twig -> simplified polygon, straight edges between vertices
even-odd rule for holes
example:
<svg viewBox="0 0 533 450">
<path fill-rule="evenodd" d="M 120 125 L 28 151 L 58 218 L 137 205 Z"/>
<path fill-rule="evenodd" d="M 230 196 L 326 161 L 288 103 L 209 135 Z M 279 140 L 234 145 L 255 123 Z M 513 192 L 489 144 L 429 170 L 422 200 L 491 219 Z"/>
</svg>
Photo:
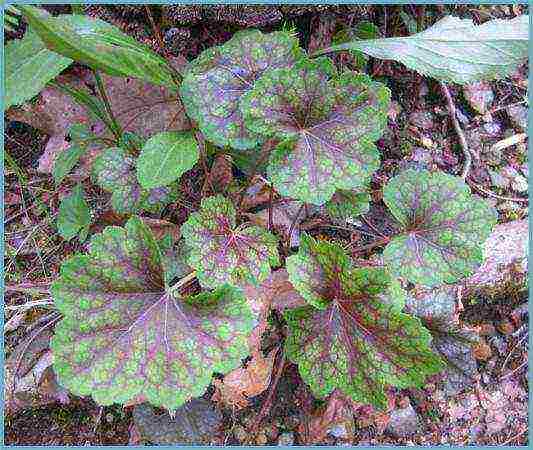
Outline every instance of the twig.
<svg viewBox="0 0 533 450">
<path fill-rule="evenodd" d="M 528 429 L 526 428 L 520 432 L 512 437 L 508 439 L 500 445 L 502 446 L 506 445 L 513 441 L 524 434 L 525 433 L 526 433 Z"/>
<path fill-rule="evenodd" d="M 457 118 L 456 108 L 453 99 L 449 90 L 445 83 L 441 82 L 440 85 L 447 102 L 449 112 L 463 152 L 465 160 L 463 170 L 461 176 L 464 180 L 467 177 L 471 167 L 472 161 L 472 156 L 466 140 L 465 136 Z"/>
<path fill-rule="evenodd" d="M 118 142 L 122 135 L 122 130 L 113 113 L 111 107 L 110 102 L 108 97 L 102 80 L 98 72 L 95 69 L 94 74 L 96 84 L 99 94 L 102 99 L 105 108 L 109 118 L 113 126 L 113 132 Z"/>
<path fill-rule="evenodd" d="M 500 369 L 500 373 L 504 373 L 503 372 L 506 366 L 514 352 L 517 347 L 528 337 L 528 333 L 526 333 L 513 347 L 508 353 L 502 365 L 502 368 Z"/>
<path fill-rule="evenodd" d="M 269 197 L 268 216 L 268 231 L 272 230 L 273 223 L 273 219 L 272 215 L 273 211 L 273 188 L 271 184 L 269 187 Z"/>
<path fill-rule="evenodd" d="M 258 415 L 254 421 L 251 428 L 248 430 L 251 432 L 258 429 L 262 421 L 268 412 L 271 406 L 274 394 L 282 374 L 285 366 L 286 357 L 284 351 L 282 351 L 279 366 L 274 379 L 272 383 L 267 397 L 264 402 Z"/>
<path fill-rule="evenodd" d="M 298 219 L 305 206 L 305 203 L 302 203 L 302 204 L 298 210 L 293 220 L 292 221 L 288 231 L 289 241 L 292 241 L 291 236 L 292 238 L 292 233 Z"/>
<path fill-rule="evenodd" d="M 389 237 L 384 237 L 381 239 L 379 239 L 367 245 L 355 248 L 352 253 L 362 253 L 377 247 L 383 246 L 389 242 L 391 238 Z M 346 250 L 352 246 L 352 243 L 345 248 L 345 250 Z"/>
<path fill-rule="evenodd" d="M 480 192 L 485 194 L 489 196 L 500 200 L 518 202 L 524 203 L 528 203 L 529 201 L 528 199 L 520 198 L 507 197 L 498 195 L 476 184 L 471 181 L 469 181 L 469 185 L 473 186 L 472 187 Z"/>
</svg>

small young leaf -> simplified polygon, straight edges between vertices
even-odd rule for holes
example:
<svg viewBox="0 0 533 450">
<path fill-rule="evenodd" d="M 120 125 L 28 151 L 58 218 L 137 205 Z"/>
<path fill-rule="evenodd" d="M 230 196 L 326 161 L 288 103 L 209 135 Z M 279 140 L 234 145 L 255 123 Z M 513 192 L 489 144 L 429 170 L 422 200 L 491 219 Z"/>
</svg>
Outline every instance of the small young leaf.
<svg viewBox="0 0 533 450">
<path fill-rule="evenodd" d="M 229 200 L 220 195 L 203 199 L 200 211 L 191 214 L 180 230 L 189 250 L 188 262 L 197 272 L 197 277 L 203 287 L 212 288 L 219 286 L 225 283 L 238 286 L 244 283 L 249 282 L 256 284 L 265 280 L 270 275 L 270 266 L 280 265 L 277 244 L 277 238 L 262 227 L 254 226 L 236 226 L 236 210 Z"/>
<path fill-rule="evenodd" d="M 443 369 L 442 361 L 429 349 L 430 335 L 418 319 L 401 312 L 404 305 L 405 295 L 398 282 L 394 281 L 383 268 L 356 268 L 350 259 L 338 245 L 318 241 L 303 235 L 299 252 L 287 259 L 287 269 L 290 281 L 310 305 L 284 312 L 290 332 L 286 342 L 286 351 L 289 358 L 299 366 L 300 374 L 305 382 L 309 384 L 315 396 L 322 398 L 337 388 L 357 402 L 369 403 L 383 410 L 387 404 L 384 388 L 388 385 L 404 388 L 422 386 L 426 377 Z"/>
<path fill-rule="evenodd" d="M 505 77 L 528 57 L 529 16 L 522 15 L 509 20 L 495 19 L 477 26 L 469 19 L 462 19 L 451 16 L 445 17 L 423 32 L 406 37 L 399 37 L 358 41 L 337 45 L 321 51 L 316 55 L 343 50 L 359 50 L 379 59 L 390 59 L 401 62 L 411 69 L 439 80 L 464 84 L 478 81 Z"/>
<path fill-rule="evenodd" d="M 4 49 L 5 55 L 5 89 L 4 106 L 5 110 L 14 105 L 19 105 L 34 97 L 52 80 L 74 61 L 47 49 L 39 37 L 33 30 L 29 29 L 22 39 L 16 39 L 7 42 Z"/>
<path fill-rule="evenodd" d="M 89 131 L 86 125 L 78 123 L 74 123 L 70 128 L 68 133 L 71 140 L 71 144 L 70 148 L 59 153 L 55 159 L 52 173 L 56 186 L 59 186 L 65 177 L 74 167 L 85 152 L 87 148 L 88 140 L 96 136 L 91 132 Z"/>
<path fill-rule="evenodd" d="M 71 195 L 63 199 L 60 204 L 57 222 L 58 232 L 65 240 L 69 240 L 78 235 L 81 243 L 86 239 L 91 221 L 91 216 L 89 206 L 84 198 L 83 187 L 78 184 L 73 190 Z"/>
<path fill-rule="evenodd" d="M 358 216 L 367 213 L 369 209 L 370 195 L 368 192 L 355 191 L 351 190 L 337 190 L 333 196 L 325 205 L 327 213 L 336 221 L 343 223 L 353 220 Z"/>
<path fill-rule="evenodd" d="M 283 140 L 272 154 L 268 170 L 268 176 L 280 194 L 318 205 L 322 205 L 331 198 L 336 189 L 351 189 L 366 186 L 372 173 L 379 167 L 379 154 L 373 142 L 379 138 L 385 126 L 390 93 L 384 85 L 372 81 L 368 76 L 347 72 L 329 79 L 328 74 L 332 70 L 322 61 L 300 62 L 295 68 L 271 70 L 264 74 L 242 100 L 242 109 L 247 127 L 254 132 Z"/>
<path fill-rule="evenodd" d="M 229 146 L 239 149 L 254 148 L 262 139 L 245 128 L 239 106 L 242 96 L 251 89 L 255 81 L 266 71 L 273 68 L 290 68 L 302 54 L 296 38 L 287 32 L 276 32 L 264 34 L 256 30 L 246 30 L 237 33 L 222 46 L 209 48 L 190 64 L 180 88 L 180 93 L 188 115 L 198 122 L 199 126 L 207 140 L 219 146 Z"/>
<path fill-rule="evenodd" d="M 175 200 L 178 194 L 176 185 L 154 188 L 148 190 L 142 189 L 137 180 L 136 171 L 136 160 L 132 157 L 122 148 L 117 147 L 104 150 L 95 160 L 92 167 L 92 172 L 95 183 L 105 190 L 112 193 L 111 202 L 113 209 L 120 214 L 133 214 L 143 210 L 156 213 L 160 212 L 165 206 Z"/>
<path fill-rule="evenodd" d="M 141 186 L 146 189 L 165 186 L 179 179 L 184 173 L 192 168 L 198 160 L 199 154 L 198 144 L 192 132 L 163 132 L 155 135 L 148 139 L 144 145 L 137 162 L 137 177 Z"/>
<path fill-rule="evenodd" d="M 19 7 L 30 25 L 50 50 L 113 76 L 134 77 L 159 85 L 175 87 L 171 70 L 165 60 L 150 49 L 124 33 L 114 26 L 104 21 L 83 15 L 63 15 L 55 16 L 43 15 L 42 10 L 29 5 L 20 5 Z"/>
<path fill-rule="evenodd" d="M 444 283 L 453 283 L 474 273 L 483 261 L 482 243 L 486 240 L 497 221 L 497 213 L 485 200 L 472 196 L 469 188 L 462 179 L 442 172 L 417 171 L 409 169 L 390 180 L 384 189 L 383 200 L 402 228 L 402 232 L 393 238 L 384 251 L 383 255 L 385 263 L 396 274 L 412 282 L 432 287 Z"/>
<path fill-rule="evenodd" d="M 153 235 L 140 219 L 135 217 L 129 220 L 124 228 L 108 227 L 92 238 L 89 254 L 72 256 L 62 264 L 60 276 L 52 285 L 51 292 L 58 310 L 64 317 L 56 327 L 51 346 L 54 358 L 54 367 L 60 384 L 79 396 L 91 395 L 98 404 L 125 403 L 132 400 L 146 400 L 156 406 L 174 410 L 192 397 L 200 396 L 210 383 L 213 372 L 226 373 L 237 367 L 248 353 L 247 336 L 253 329 L 255 318 L 241 292 L 228 286 L 192 297 L 184 298 L 164 286 L 160 251 Z"/>
</svg>

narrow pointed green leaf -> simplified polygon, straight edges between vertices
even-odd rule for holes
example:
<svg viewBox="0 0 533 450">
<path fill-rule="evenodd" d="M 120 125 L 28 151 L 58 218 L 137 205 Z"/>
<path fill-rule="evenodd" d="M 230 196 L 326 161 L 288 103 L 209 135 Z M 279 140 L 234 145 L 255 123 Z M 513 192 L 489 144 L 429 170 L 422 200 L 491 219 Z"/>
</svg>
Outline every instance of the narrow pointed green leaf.
<svg viewBox="0 0 533 450">
<path fill-rule="evenodd" d="M 279 265 L 279 256 L 277 246 L 277 238 L 265 229 L 258 226 L 236 226 L 236 210 L 231 202 L 221 195 L 203 199 L 200 210 L 190 215 L 188 219 L 181 227 L 182 236 L 189 250 L 188 262 L 197 272 L 197 277 L 203 287 L 213 288 L 225 283 L 237 286 L 250 282 L 256 284 L 262 282 L 269 276 L 271 266 Z"/>
<path fill-rule="evenodd" d="M 59 383 L 80 396 L 91 395 L 96 402 L 102 405 L 134 401 L 148 401 L 156 406 L 174 410 L 191 398 L 202 395 L 210 383 L 213 372 L 226 373 L 240 365 L 241 361 L 248 353 L 247 337 L 254 327 L 256 319 L 240 291 L 226 286 L 213 291 L 186 298 L 165 288 L 161 253 L 153 235 L 140 219 L 136 217 L 129 220 L 124 228 L 109 226 L 91 240 L 90 253 L 71 257 L 62 264 L 60 276 L 52 285 L 51 292 L 57 308 L 63 317 L 56 327 L 51 344 L 54 360 L 54 367 Z"/>
<path fill-rule="evenodd" d="M 398 283 L 392 279 L 385 269 L 372 267 L 358 268 L 339 246 L 304 236 L 299 252 L 287 259 L 287 269 L 291 283 L 310 305 L 285 312 L 289 333 L 286 343 L 286 351 L 289 358 L 298 365 L 300 374 L 315 396 L 323 398 L 337 388 L 356 401 L 371 404 L 384 410 L 388 404 L 384 389 L 388 386 L 406 387 L 421 387 L 428 376 L 438 372 L 444 367 L 439 357 L 430 350 L 430 333 L 423 327 L 418 319 L 402 312 L 406 296 Z"/>
<path fill-rule="evenodd" d="M 89 227 L 91 223 L 91 216 L 89 206 L 85 199 L 82 186 L 78 184 L 73 190 L 71 194 L 62 200 L 59 207 L 59 211 L 57 221 L 58 232 L 65 240 L 69 240 L 78 235 L 82 242 L 86 239 Z"/>
<path fill-rule="evenodd" d="M 385 264 L 397 275 L 403 277 L 412 282 L 432 287 L 444 283 L 453 283 L 474 273 L 483 261 L 482 245 L 489 235 L 497 220 L 497 211 L 484 200 L 471 194 L 470 189 L 462 179 L 442 172 L 417 171 L 410 169 L 401 173 L 389 181 L 383 192 L 383 200 L 400 225 L 401 231 L 386 247 L 383 254 Z"/>
<path fill-rule="evenodd" d="M 71 64 L 72 60 L 47 49 L 37 34 L 30 28 L 25 34 L 23 38 L 8 41 L 4 47 L 5 61 L 5 87 L 4 106 L 5 110 L 14 105 L 19 105 L 34 97 L 52 80 Z"/>
<path fill-rule="evenodd" d="M 391 59 L 400 62 L 424 75 L 433 77 L 439 80 L 461 84 L 506 77 L 528 57 L 529 16 L 522 15 L 509 20 L 495 19 L 476 26 L 470 19 L 462 19 L 451 16 L 445 17 L 426 30 L 411 36 L 357 41 L 334 46 L 318 52 L 317 55 L 341 50 L 359 50 L 378 59 Z"/>
<path fill-rule="evenodd" d="M 137 177 L 141 186 L 146 189 L 165 186 L 179 179 L 184 173 L 192 168 L 198 160 L 199 154 L 198 144 L 192 132 L 163 132 L 155 135 L 148 139 L 144 145 L 137 162 Z"/>
<path fill-rule="evenodd" d="M 159 85 L 175 88 L 176 86 L 172 77 L 172 72 L 165 60 L 150 49 L 129 36 L 123 33 L 116 27 L 101 20 L 82 15 L 73 15 L 45 16 L 39 9 L 29 5 L 20 5 L 19 7 L 29 24 L 50 50 L 113 76 L 135 77 Z"/>
</svg>

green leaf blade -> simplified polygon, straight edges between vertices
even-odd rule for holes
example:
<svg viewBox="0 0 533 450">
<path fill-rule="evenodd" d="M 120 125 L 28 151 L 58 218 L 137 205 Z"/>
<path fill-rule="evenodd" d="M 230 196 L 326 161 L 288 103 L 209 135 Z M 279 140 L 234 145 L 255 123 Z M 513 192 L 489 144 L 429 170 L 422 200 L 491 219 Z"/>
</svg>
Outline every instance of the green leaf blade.
<svg viewBox="0 0 533 450">
<path fill-rule="evenodd" d="M 291 283 L 311 306 L 285 311 L 289 332 L 286 343 L 286 351 L 289 358 L 298 365 L 300 374 L 316 396 L 322 399 L 335 389 L 339 389 L 354 400 L 371 404 L 384 410 L 387 406 L 385 387 L 390 385 L 402 388 L 422 386 L 427 376 L 434 374 L 443 368 L 442 360 L 430 350 L 431 336 L 418 319 L 401 312 L 405 301 L 405 295 L 398 282 L 394 281 L 383 268 L 367 267 L 358 269 L 338 245 L 305 238 L 299 253 L 288 258 L 287 269 Z"/>
<path fill-rule="evenodd" d="M 60 204 L 57 222 L 58 232 L 65 240 L 69 240 L 78 235 L 80 236 L 80 241 L 84 241 L 87 235 L 89 227 L 91 223 L 91 216 L 89 206 L 84 197 L 83 189 L 81 185 L 77 185 L 73 190 L 70 196 L 64 198 Z"/>
<path fill-rule="evenodd" d="M 469 188 L 462 179 L 442 172 L 415 171 L 411 169 L 403 172 L 395 177 L 385 186 L 383 200 L 402 228 L 400 234 L 393 238 L 384 250 L 383 257 L 385 262 L 395 274 L 405 278 L 412 282 L 432 287 L 445 283 L 453 283 L 473 273 L 481 265 L 483 258 L 481 244 L 486 240 L 497 221 L 497 213 L 485 200 L 471 196 Z"/>
<path fill-rule="evenodd" d="M 268 176 L 280 194 L 318 205 L 322 205 L 332 197 L 336 189 L 350 190 L 367 186 L 372 173 L 379 167 L 379 154 L 374 143 L 381 135 L 386 125 L 386 112 L 391 94 L 384 85 L 371 81 L 369 77 L 349 72 L 330 78 L 333 68 L 323 60 L 303 61 L 291 69 L 280 69 L 269 71 L 255 83 L 254 88 L 243 97 L 242 106 L 246 126 L 254 132 L 282 140 L 271 156 L 267 172 Z"/>
<path fill-rule="evenodd" d="M 5 44 L 5 89 L 4 106 L 5 110 L 14 105 L 19 105 L 34 97 L 52 80 L 71 64 L 72 60 L 47 49 L 37 34 L 30 28 L 22 39 L 12 40 Z"/>
<path fill-rule="evenodd" d="M 146 189 L 165 186 L 179 179 L 184 173 L 192 168 L 198 160 L 199 154 L 199 148 L 193 133 L 189 132 L 163 132 L 149 138 L 142 149 L 137 162 L 137 177 L 141 186 Z"/>
<path fill-rule="evenodd" d="M 246 30 L 238 32 L 227 42 L 221 46 L 209 48 L 189 65 L 180 88 L 180 93 L 189 116 L 198 122 L 200 128 L 207 140 L 219 146 L 230 146 L 237 149 L 248 149 L 256 147 L 263 140 L 261 136 L 248 130 L 244 125 L 239 105 L 243 95 L 252 88 L 255 81 L 266 71 L 274 68 L 291 67 L 302 55 L 297 38 L 286 32 L 276 32 L 265 34 L 257 30 Z"/>
<path fill-rule="evenodd" d="M 496 19 L 477 26 L 469 19 L 461 19 L 451 16 L 445 17 L 431 27 L 422 32 L 411 36 L 360 41 L 356 41 L 331 47 L 318 53 L 319 54 L 344 50 L 359 50 L 378 59 L 390 59 L 401 62 L 409 68 L 442 81 L 463 84 L 484 80 L 502 78 L 508 75 L 528 57 L 529 16 L 522 15 L 509 20 Z"/>
<path fill-rule="evenodd" d="M 270 275 L 271 267 L 279 264 L 278 243 L 277 238 L 266 230 L 257 226 L 236 226 L 236 211 L 230 201 L 221 195 L 203 199 L 200 210 L 190 215 L 188 219 L 181 227 L 181 232 L 189 251 L 188 264 L 197 271 L 197 278 L 202 286 L 208 288 L 214 288 L 226 283 L 238 287 L 248 282 L 255 284 L 262 282 Z"/>
<path fill-rule="evenodd" d="M 131 218 L 125 228 L 108 227 L 100 234 L 93 237 L 89 254 L 71 257 L 62 264 L 60 277 L 52 284 L 51 292 L 58 310 L 63 314 L 51 343 L 58 382 L 79 396 L 91 395 L 96 402 L 102 405 L 135 401 L 148 401 L 155 406 L 175 410 L 192 397 L 200 396 L 210 383 L 213 372 L 225 373 L 237 367 L 248 352 L 247 338 L 257 321 L 241 292 L 225 285 L 215 291 L 188 298 L 177 297 L 165 290 L 161 253 L 151 232 L 139 218 Z"/>
<path fill-rule="evenodd" d="M 43 15 L 40 10 L 29 5 L 21 5 L 20 9 L 31 26 L 50 50 L 113 76 L 121 76 L 138 78 L 159 85 L 176 88 L 173 78 L 173 74 L 166 61 L 147 47 L 140 44 L 134 39 L 123 33 L 116 27 L 101 20 L 82 15 L 63 15 L 52 17 Z"/>
</svg>

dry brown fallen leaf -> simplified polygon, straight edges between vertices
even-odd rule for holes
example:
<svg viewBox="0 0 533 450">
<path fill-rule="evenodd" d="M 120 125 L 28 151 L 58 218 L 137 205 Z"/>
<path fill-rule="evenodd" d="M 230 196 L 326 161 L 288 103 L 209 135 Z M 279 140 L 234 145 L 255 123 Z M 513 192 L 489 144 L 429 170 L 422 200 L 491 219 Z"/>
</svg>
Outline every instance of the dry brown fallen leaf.
<svg viewBox="0 0 533 450">
<path fill-rule="evenodd" d="M 102 79 L 114 114 L 124 131 L 133 132 L 143 137 L 148 137 L 161 131 L 189 129 L 190 123 L 176 94 L 163 87 L 154 85 L 132 78 L 112 77 L 103 75 Z M 94 120 L 85 109 L 72 100 L 69 96 L 53 86 L 48 86 L 41 93 L 37 102 L 26 104 L 19 108 L 11 108 L 7 113 L 7 119 L 23 122 L 50 135 L 43 154 L 40 158 L 38 170 L 43 173 L 51 173 L 56 155 L 70 146 L 66 138 L 67 129 L 74 123 L 84 123 L 99 137 L 110 137 L 102 122 Z M 89 70 L 82 68 L 56 78 L 57 84 L 66 84 L 71 87 L 89 92 L 94 90 L 94 78 Z M 90 147 L 89 152 L 83 156 L 80 165 L 83 169 L 78 175 L 82 177 L 88 175 L 88 169 L 96 156 L 103 149 L 103 143 Z"/>
<path fill-rule="evenodd" d="M 260 352 L 256 352 L 246 366 L 236 369 L 224 376 L 223 380 L 214 379 L 215 392 L 211 400 L 223 403 L 225 405 L 237 409 L 241 409 L 249 405 L 248 399 L 258 395 L 266 390 L 270 383 L 274 361 L 279 347 L 274 349 L 265 358 Z"/>
<path fill-rule="evenodd" d="M 335 389 L 328 399 L 327 404 L 317 410 L 299 425 L 298 430 L 302 444 L 314 444 L 322 442 L 329 432 L 346 441 L 352 441 L 354 433 L 353 406 L 351 401 L 341 392 Z"/>
<path fill-rule="evenodd" d="M 202 188 L 202 197 L 206 196 L 210 193 L 211 195 L 225 192 L 233 181 L 232 157 L 230 155 L 220 154 L 216 156 L 212 166 Z"/>
<path fill-rule="evenodd" d="M 4 392 L 6 412 L 13 413 L 24 408 L 38 406 L 56 402 L 68 403 L 69 399 L 67 391 L 57 384 L 55 375 L 51 366 L 53 361 L 52 354 L 49 348 L 49 342 L 52 334 L 48 329 L 35 337 L 31 336 L 21 342 L 6 361 L 5 368 L 5 379 Z"/>
<path fill-rule="evenodd" d="M 157 219 L 146 217 L 142 217 L 143 222 L 148 226 L 154 235 L 156 239 L 160 240 L 169 234 L 172 236 L 174 242 L 178 241 L 180 237 L 180 227 L 173 223 L 163 219 Z"/>
</svg>

